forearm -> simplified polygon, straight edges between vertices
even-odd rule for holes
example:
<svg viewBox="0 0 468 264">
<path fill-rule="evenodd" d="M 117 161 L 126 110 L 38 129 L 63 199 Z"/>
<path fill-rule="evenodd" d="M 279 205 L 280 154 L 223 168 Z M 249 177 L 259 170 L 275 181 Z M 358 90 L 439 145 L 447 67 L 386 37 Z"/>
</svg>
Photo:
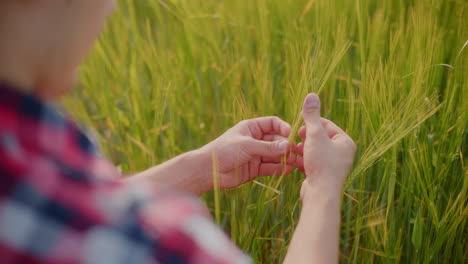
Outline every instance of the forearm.
<svg viewBox="0 0 468 264">
<path fill-rule="evenodd" d="M 340 202 L 341 197 L 340 192 L 336 191 L 330 192 L 316 187 L 308 190 L 307 194 L 303 199 L 303 205 L 299 222 L 294 234 L 284 263 L 290 264 L 311 263 L 338 263 L 339 246 Z"/>
<path fill-rule="evenodd" d="M 208 173 L 204 168 L 208 167 L 203 163 L 208 163 L 210 157 L 200 150 L 195 150 L 180 155 L 172 159 L 161 164 L 127 178 L 123 181 L 133 182 L 137 181 L 143 184 L 148 185 L 152 188 L 162 190 L 169 190 L 183 192 L 198 195 L 200 195 L 212 188 L 212 182 L 206 180 L 210 177 L 205 176 Z"/>
</svg>

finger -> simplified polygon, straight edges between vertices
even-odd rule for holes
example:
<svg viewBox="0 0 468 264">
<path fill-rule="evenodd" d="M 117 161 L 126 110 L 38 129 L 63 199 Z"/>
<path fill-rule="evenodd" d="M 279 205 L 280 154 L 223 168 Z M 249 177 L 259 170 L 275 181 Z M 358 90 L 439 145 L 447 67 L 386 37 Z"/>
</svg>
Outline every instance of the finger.
<svg viewBox="0 0 468 264">
<path fill-rule="evenodd" d="M 262 140 L 267 141 L 288 141 L 288 139 L 289 138 L 274 134 L 265 134 L 262 139 Z M 282 155 L 273 157 L 267 156 L 262 156 L 262 162 L 273 163 L 278 163 L 282 162 L 284 158 L 284 154 Z M 291 164 L 294 162 L 295 158 L 294 154 L 290 153 L 289 152 L 287 159 L 286 158 L 286 163 Z"/>
<path fill-rule="evenodd" d="M 250 120 L 253 122 L 248 122 L 252 125 L 248 128 L 251 128 L 251 130 L 260 129 L 261 133 L 264 134 L 277 134 L 288 138 L 291 131 L 291 127 L 289 124 L 278 117 L 274 116 L 270 116 L 268 117 L 263 117 L 252 119 Z"/>
<path fill-rule="evenodd" d="M 335 124 L 332 121 L 322 117 L 321 119 L 321 123 L 324 128 L 326 131 L 329 137 L 329 138 L 333 138 L 336 134 L 340 133 L 344 133 L 344 131 Z M 303 139 L 307 138 L 306 137 L 306 128 L 307 127 L 303 126 L 299 129 L 298 134 L 298 136 Z"/>
<path fill-rule="evenodd" d="M 307 95 L 304 101 L 303 109 L 302 113 L 306 128 L 306 135 L 309 139 L 313 137 L 314 138 L 322 138 L 326 135 L 323 127 L 321 123 L 320 112 L 320 99 L 316 94 L 312 93 Z"/>
<path fill-rule="evenodd" d="M 323 118 L 322 119 L 322 125 L 326 131 L 328 136 L 331 140 L 333 138 L 338 134 L 346 134 L 344 131 L 333 122 L 330 120 Z"/>
<path fill-rule="evenodd" d="M 269 163 L 262 163 L 259 168 L 259 172 L 258 176 L 279 176 L 286 175 L 290 174 L 293 170 L 294 169 L 292 165 L 275 164 Z"/>
<path fill-rule="evenodd" d="M 306 128 L 307 127 L 303 126 L 299 129 L 298 134 L 298 136 L 303 139 L 305 140 L 306 138 Z"/>
<path fill-rule="evenodd" d="M 291 144 L 287 140 L 271 141 L 267 141 L 259 140 L 252 138 L 248 138 L 242 142 L 243 146 L 243 150 L 249 155 L 253 156 L 270 157 L 278 157 L 284 154 L 291 149 Z"/>
<path fill-rule="evenodd" d="M 267 141 L 273 141 L 286 140 L 287 142 L 288 138 L 280 135 L 274 134 L 265 134 L 264 136 L 263 134 L 262 140 Z"/>
<path fill-rule="evenodd" d="M 284 155 L 280 155 L 282 156 L 272 157 L 262 157 L 262 162 L 269 163 L 282 163 L 285 157 Z M 291 153 L 288 153 L 286 158 L 285 160 L 286 164 L 294 164 L 295 162 L 296 157 L 295 157 L 294 153 L 290 152 Z"/>
<path fill-rule="evenodd" d="M 296 159 L 296 155 L 293 155 L 295 154 L 291 152 L 291 154 L 290 152 L 286 159 L 286 164 L 294 164 Z"/>
<path fill-rule="evenodd" d="M 354 155 L 357 149 L 357 147 L 356 145 L 350 136 L 345 133 L 342 133 L 335 135 L 332 140 L 338 147 L 339 144 L 340 148 L 340 149 L 345 150 Z"/>
<path fill-rule="evenodd" d="M 304 143 L 302 142 L 300 143 L 296 146 L 294 151 L 299 155 L 303 156 L 304 154 Z"/>
<path fill-rule="evenodd" d="M 298 169 L 302 172 L 304 173 L 305 169 L 304 168 L 304 161 L 303 157 L 298 157 L 296 158 L 296 162 L 295 164 Z"/>
</svg>

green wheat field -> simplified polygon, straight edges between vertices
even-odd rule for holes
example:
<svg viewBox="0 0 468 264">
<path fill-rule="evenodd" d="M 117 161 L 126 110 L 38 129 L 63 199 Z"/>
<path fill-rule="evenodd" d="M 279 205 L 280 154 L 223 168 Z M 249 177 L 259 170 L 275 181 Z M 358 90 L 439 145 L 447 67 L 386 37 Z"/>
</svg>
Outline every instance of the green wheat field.
<svg viewBox="0 0 468 264">
<path fill-rule="evenodd" d="M 317 92 L 322 98 L 322 115 L 334 121 L 352 136 L 359 148 L 352 174 L 348 178 L 343 194 L 340 259 L 341 263 L 466 263 L 468 259 L 468 158 L 468 1 L 461 0 L 133 0 L 122 0 L 91 55 L 81 69 L 80 81 L 72 95 L 64 99 L 64 103 L 74 117 L 95 130 L 105 154 L 126 173 L 140 171 L 184 152 L 204 145 L 243 119 L 276 114 L 292 124 L 294 132 L 303 124 L 299 114 L 304 96 L 309 92 Z M 282 263 L 300 212 L 299 190 L 303 177 L 298 171 L 289 176 L 260 178 L 237 189 L 209 192 L 203 196 L 215 219 L 238 245 L 258 263 Z"/>
</svg>

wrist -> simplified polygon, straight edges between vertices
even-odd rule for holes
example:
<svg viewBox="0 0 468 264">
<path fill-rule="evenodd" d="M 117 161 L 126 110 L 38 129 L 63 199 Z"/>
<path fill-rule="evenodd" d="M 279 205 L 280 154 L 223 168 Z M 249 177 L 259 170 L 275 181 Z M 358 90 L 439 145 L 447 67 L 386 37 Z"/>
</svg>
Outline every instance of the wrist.
<svg viewBox="0 0 468 264">
<path fill-rule="evenodd" d="M 328 168 L 326 169 L 314 170 L 310 172 L 306 171 L 305 175 L 308 183 L 313 186 L 317 186 L 325 191 L 336 192 L 341 194 L 341 192 L 348 174 L 348 171 L 341 170 L 337 170 L 332 168 Z"/>
<path fill-rule="evenodd" d="M 301 198 L 303 201 L 303 203 L 308 203 L 311 201 L 323 200 L 328 201 L 341 201 L 342 189 L 343 184 L 336 182 L 330 181 L 326 181 L 317 177 L 311 181 L 312 177 L 308 177 L 303 183 L 301 190 Z"/>
<path fill-rule="evenodd" d="M 211 176 L 211 157 L 209 152 L 202 148 L 187 152 L 181 156 L 180 164 L 187 164 L 187 170 L 186 175 L 190 175 L 190 179 L 189 181 L 192 186 L 197 186 L 197 194 L 200 195 L 212 189 L 213 187 L 213 181 Z"/>
<path fill-rule="evenodd" d="M 200 195 L 211 189 L 212 185 L 209 178 L 207 177 L 204 162 L 206 162 L 206 156 L 203 152 L 196 150 L 182 154 L 176 157 L 159 165 L 137 174 L 131 177 L 128 181 L 137 181 L 150 186 L 155 189 L 162 191 L 174 191 L 188 193 L 195 195 Z"/>
<path fill-rule="evenodd" d="M 302 209 L 307 211 L 312 210 L 340 210 L 341 204 L 341 196 L 336 194 L 325 193 L 321 191 L 311 191 L 307 193 L 302 197 Z"/>
</svg>

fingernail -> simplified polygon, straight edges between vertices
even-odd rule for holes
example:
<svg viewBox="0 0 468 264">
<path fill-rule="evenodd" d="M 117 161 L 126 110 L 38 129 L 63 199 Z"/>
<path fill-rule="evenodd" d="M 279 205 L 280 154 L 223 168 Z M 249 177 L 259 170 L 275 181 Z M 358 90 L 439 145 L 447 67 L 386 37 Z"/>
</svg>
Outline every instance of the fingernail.
<svg viewBox="0 0 468 264">
<path fill-rule="evenodd" d="M 278 151 L 281 152 L 285 152 L 287 149 L 289 145 L 289 142 L 287 141 L 283 141 L 279 143 L 278 146 Z"/>
<path fill-rule="evenodd" d="M 304 105 L 304 107 L 309 108 L 318 108 L 320 107 L 320 103 L 318 95 L 314 94 L 316 93 L 312 93 L 308 95 L 307 96 Z"/>
</svg>

